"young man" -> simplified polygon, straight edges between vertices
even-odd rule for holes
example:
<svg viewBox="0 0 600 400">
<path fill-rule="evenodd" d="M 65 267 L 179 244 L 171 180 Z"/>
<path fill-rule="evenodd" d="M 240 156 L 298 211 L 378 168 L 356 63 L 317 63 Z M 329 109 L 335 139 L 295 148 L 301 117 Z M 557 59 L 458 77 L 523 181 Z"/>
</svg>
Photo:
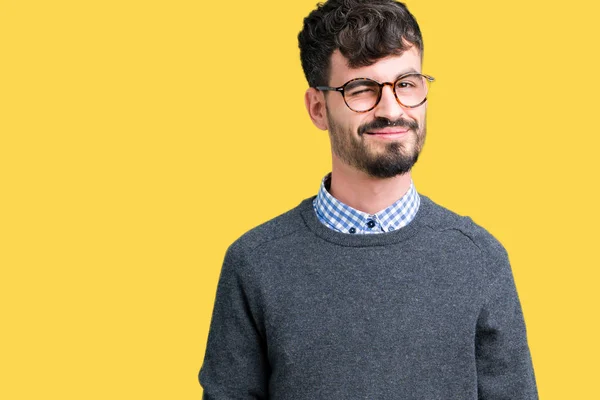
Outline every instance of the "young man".
<svg viewBox="0 0 600 400">
<path fill-rule="evenodd" d="M 199 376 L 206 400 L 245 399 L 409 399 L 514 400 L 537 399 L 537 391 L 522 313 L 506 251 L 492 235 L 467 217 L 457 215 L 416 191 L 410 172 L 424 144 L 427 89 L 433 78 L 421 72 L 423 44 L 418 24 L 403 4 L 393 1 L 328 0 L 307 17 L 299 36 L 302 64 L 310 86 L 304 97 L 310 118 L 318 128 L 329 131 L 332 151 L 332 171 L 323 180 L 318 194 L 301 202 L 297 207 L 247 232 L 229 247 L 221 271 L 204 361 Z"/>
</svg>

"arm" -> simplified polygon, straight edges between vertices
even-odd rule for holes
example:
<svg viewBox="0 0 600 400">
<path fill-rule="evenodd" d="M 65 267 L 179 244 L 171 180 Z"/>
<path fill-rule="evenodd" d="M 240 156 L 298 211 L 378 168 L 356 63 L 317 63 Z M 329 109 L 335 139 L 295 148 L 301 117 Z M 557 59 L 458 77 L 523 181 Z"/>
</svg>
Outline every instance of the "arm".
<svg viewBox="0 0 600 400">
<path fill-rule="evenodd" d="M 241 249 L 234 243 L 227 251 L 221 271 L 217 288 L 216 297 L 208 337 L 204 361 L 199 374 L 199 381 L 204 391 L 203 400 L 260 400 L 268 398 L 268 382 L 269 368 L 264 337 L 259 328 L 256 316 L 259 312 L 254 305 L 253 288 L 248 283 L 249 276 Z"/>
<path fill-rule="evenodd" d="M 490 286 L 485 303 L 480 311 L 477 323 L 476 340 L 476 360 L 478 379 L 478 399 L 483 400 L 537 400 L 538 396 L 534 373 L 526 335 L 526 329 L 519 299 L 517 294 L 511 269 L 506 252 L 503 248 L 500 260 L 498 274 Z"/>
</svg>

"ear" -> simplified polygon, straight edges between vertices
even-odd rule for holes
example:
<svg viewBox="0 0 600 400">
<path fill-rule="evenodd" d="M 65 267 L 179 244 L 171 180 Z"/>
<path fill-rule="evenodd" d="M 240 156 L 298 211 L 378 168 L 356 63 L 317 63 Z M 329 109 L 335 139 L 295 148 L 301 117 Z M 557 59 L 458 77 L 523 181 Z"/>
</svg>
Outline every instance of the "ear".
<svg viewBox="0 0 600 400">
<path fill-rule="evenodd" d="M 314 125 L 318 128 L 322 130 L 327 130 L 328 128 L 325 99 L 323 92 L 319 91 L 314 88 L 308 88 L 305 94 L 305 105 L 311 119 Z"/>
</svg>

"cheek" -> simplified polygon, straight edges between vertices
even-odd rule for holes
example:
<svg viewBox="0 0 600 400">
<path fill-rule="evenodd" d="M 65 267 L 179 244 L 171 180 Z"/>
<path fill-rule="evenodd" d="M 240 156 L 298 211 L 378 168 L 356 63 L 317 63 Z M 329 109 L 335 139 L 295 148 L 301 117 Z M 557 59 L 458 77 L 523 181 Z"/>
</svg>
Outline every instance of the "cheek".
<svg viewBox="0 0 600 400">
<path fill-rule="evenodd" d="M 421 107 L 420 106 L 417 110 L 413 110 L 415 111 L 415 118 L 416 118 L 420 121 L 424 120 L 424 117 L 425 119 L 427 109 L 426 104 Z"/>
<path fill-rule="evenodd" d="M 352 117 L 352 132 L 357 135 L 358 133 L 359 127 L 366 125 L 374 120 L 375 117 L 369 113 L 361 114 L 355 113 L 355 115 L 351 116 Z"/>
<path fill-rule="evenodd" d="M 368 118 L 366 118 L 362 115 L 353 112 L 349 110 L 342 110 L 342 112 L 339 112 L 333 115 L 332 116 L 337 127 L 348 135 L 348 133 L 352 136 L 357 136 L 358 128 L 365 123 L 368 122 Z"/>
<path fill-rule="evenodd" d="M 419 128 L 423 128 L 426 113 L 426 109 L 424 107 L 421 109 L 408 111 L 405 115 L 409 118 L 419 123 Z"/>
</svg>

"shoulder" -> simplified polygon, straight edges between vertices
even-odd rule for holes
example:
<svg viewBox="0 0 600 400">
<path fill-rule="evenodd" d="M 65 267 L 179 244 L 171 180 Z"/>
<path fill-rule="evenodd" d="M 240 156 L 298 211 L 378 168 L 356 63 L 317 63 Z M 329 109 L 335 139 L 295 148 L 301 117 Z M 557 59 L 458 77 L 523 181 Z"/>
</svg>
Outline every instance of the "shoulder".
<svg viewBox="0 0 600 400">
<path fill-rule="evenodd" d="M 261 246 L 281 240 L 290 236 L 305 228 L 304 222 L 301 216 L 302 209 L 306 207 L 311 199 L 309 198 L 303 200 L 299 205 L 267 221 L 260 224 L 244 233 L 230 245 L 228 252 L 243 253 L 248 253 Z"/>
<path fill-rule="evenodd" d="M 478 248 L 484 258 L 490 261 L 505 261 L 508 257 L 506 250 L 502 243 L 491 233 L 485 228 L 477 223 L 469 216 L 459 214 L 435 202 L 425 195 L 420 194 L 421 198 L 422 204 L 427 211 L 425 218 L 421 222 L 432 230 L 441 234 L 446 233 L 453 233 L 462 236 L 465 240 L 469 240 L 472 244 Z"/>
</svg>

